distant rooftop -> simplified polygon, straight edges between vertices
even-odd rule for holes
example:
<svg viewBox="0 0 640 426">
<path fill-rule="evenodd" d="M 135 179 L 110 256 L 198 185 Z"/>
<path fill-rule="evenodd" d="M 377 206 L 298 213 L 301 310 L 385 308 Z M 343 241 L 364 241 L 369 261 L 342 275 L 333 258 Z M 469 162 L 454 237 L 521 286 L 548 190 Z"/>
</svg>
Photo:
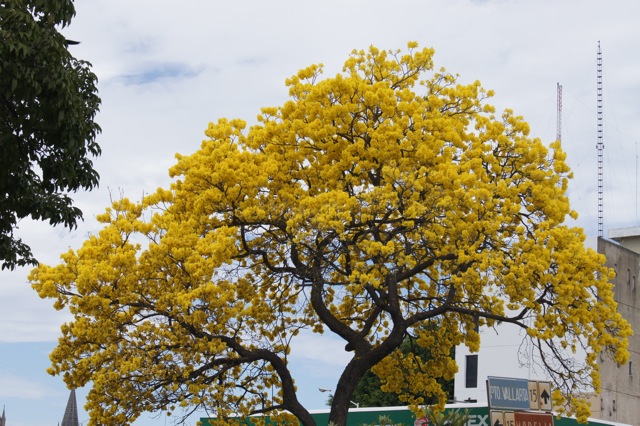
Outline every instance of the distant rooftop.
<svg viewBox="0 0 640 426">
<path fill-rule="evenodd" d="M 609 238 L 615 241 L 624 247 L 637 253 L 640 253 L 640 227 L 633 227 L 613 229 L 609 230 L 608 233 Z"/>
<path fill-rule="evenodd" d="M 610 239 L 617 240 L 627 238 L 640 237 L 640 225 L 635 227 L 621 228 L 616 229 L 612 229 L 608 231 L 608 235 Z"/>
</svg>

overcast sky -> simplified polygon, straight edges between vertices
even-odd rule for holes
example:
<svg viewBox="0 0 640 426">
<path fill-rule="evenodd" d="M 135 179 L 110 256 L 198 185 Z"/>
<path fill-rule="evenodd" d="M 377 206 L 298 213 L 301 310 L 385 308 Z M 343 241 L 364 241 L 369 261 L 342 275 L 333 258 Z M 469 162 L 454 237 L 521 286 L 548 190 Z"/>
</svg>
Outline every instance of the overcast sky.
<svg viewBox="0 0 640 426">
<path fill-rule="evenodd" d="M 99 190 L 74 196 L 85 215 L 85 222 L 75 231 L 24 221 L 19 231 L 40 261 L 53 265 L 68 247 L 78 248 L 89 233 L 97 231 L 95 216 L 122 194 L 135 200 L 170 182 L 167 173 L 176 153 L 189 154 L 198 149 L 208 123 L 222 117 L 254 121 L 260 107 L 281 105 L 288 97 L 283 81 L 302 67 L 323 62 L 328 77 L 339 72 L 350 51 L 374 45 L 383 49 L 404 48 L 409 40 L 436 49 L 435 64 L 459 75 L 462 83 L 480 80 L 485 88 L 495 90 L 494 104 L 498 109 L 511 108 L 530 122 L 532 133 L 548 144 L 556 138 L 557 82 L 563 86 L 562 140 L 575 176 L 570 188 L 572 206 L 580 215 L 578 222 L 591 237 L 597 233 L 596 56 L 599 41 L 603 60 L 604 129 L 604 230 L 638 225 L 638 144 L 640 137 L 640 2 L 634 0 L 604 2 L 593 0 L 328 0 L 259 1 L 255 0 L 76 0 L 77 15 L 71 26 L 64 31 L 67 37 L 82 43 L 71 48 L 76 57 L 90 61 L 98 77 L 102 106 L 98 121 L 104 131 L 98 138 L 104 154 L 95 162 L 102 179 Z M 60 378 L 47 376 L 48 354 L 55 344 L 65 314 L 55 312 L 49 302 L 40 300 L 26 282 L 27 269 L 0 273 L 0 404 L 5 405 L 8 424 L 16 426 L 57 424 L 61 420 L 69 393 Z M 339 341 L 320 341 L 312 336 L 307 336 L 294 355 L 302 402 L 310 408 L 323 408 L 327 395 L 319 392 L 318 387 L 333 388 L 346 356 Z M 172 424 L 171 420 L 145 416 L 135 423 L 139 426 Z M 80 406 L 87 390 L 78 391 Z M 80 422 L 89 418 L 82 411 Z"/>
</svg>

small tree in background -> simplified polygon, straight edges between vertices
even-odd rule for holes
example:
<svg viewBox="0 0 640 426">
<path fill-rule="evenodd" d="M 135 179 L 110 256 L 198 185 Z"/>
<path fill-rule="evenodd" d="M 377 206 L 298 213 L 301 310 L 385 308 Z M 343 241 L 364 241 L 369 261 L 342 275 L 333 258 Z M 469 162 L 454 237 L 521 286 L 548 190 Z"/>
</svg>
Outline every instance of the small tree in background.
<svg viewBox="0 0 640 426">
<path fill-rule="evenodd" d="M 389 391 L 385 391 L 386 387 L 372 370 L 368 370 L 357 385 L 351 400 L 360 407 L 376 407 L 399 406 L 406 404 L 400 398 L 400 394 L 405 393 L 410 393 L 413 381 L 412 371 L 408 370 L 402 374 L 400 387 Z M 432 357 L 429 348 L 422 347 L 416 343 L 414 336 L 407 336 L 398 350 L 402 352 L 405 356 L 412 356 L 416 358 L 411 363 L 415 365 L 421 364 L 425 365 L 428 360 Z M 453 379 L 447 380 L 440 378 L 438 382 L 447 396 L 447 400 L 452 400 L 454 397 L 454 383 Z M 417 394 L 416 396 L 422 398 L 425 404 L 435 404 L 439 401 L 431 395 L 424 395 Z M 454 350 L 452 349 L 451 358 L 455 358 Z"/>
<path fill-rule="evenodd" d="M 91 72 L 89 63 L 74 58 L 68 49 L 70 42 L 57 29 L 70 24 L 75 12 L 72 0 L 7 0 L 0 5 L 0 150 L 0 259 L 2 269 L 37 263 L 28 245 L 14 235 L 14 230 L 22 218 L 45 220 L 54 225 L 62 224 L 73 229 L 83 214 L 74 204 L 68 193 L 83 189 L 92 189 L 98 185 L 99 175 L 93 168 L 91 157 L 98 156 L 101 151 L 95 140 L 100 128 L 94 121 L 101 102 L 97 94 L 97 77 Z"/>
<path fill-rule="evenodd" d="M 297 418 L 305 426 L 316 424 L 300 401 L 288 364 L 290 351 L 301 329 L 338 335 L 351 357 L 336 384 L 329 420 L 343 426 L 357 384 L 371 368 L 389 391 L 400 393 L 400 400 L 418 411 L 426 396 L 435 398 L 441 408 L 447 397 L 440 380 L 451 380 L 458 368 L 451 352 L 458 345 L 479 349 L 479 328 L 502 322 L 520 326 L 539 355 L 537 359 L 555 381 L 554 404 L 561 407 L 565 397 L 584 419 L 590 409 L 572 394 L 575 387 L 600 387 L 596 358 L 603 350 L 621 364 L 628 359 L 629 324 L 618 314 L 603 257 L 584 247 L 584 231 L 563 224 L 571 212 L 566 192 L 569 170 L 559 143 L 547 147 L 530 135 L 527 123 L 509 110 L 496 116 L 480 83 L 460 84 L 445 70 L 433 72 L 432 51 L 410 43 L 407 52 L 378 50 L 354 51 L 336 77 L 321 79 L 322 66 L 305 68 L 287 81 L 291 98 L 280 107 L 264 108 L 256 125 L 247 130 L 244 120 L 222 120 L 210 124 L 199 152 L 179 157 L 170 174 L 176 178 L 170 189 L 160 189 L 137 204 L 123 199 L 98 218 L 105 226 L 78 250 L 65 253 L 59 266 L 40 265 L 31 275 L 32 284 L 42 297 L 52 298 L 57 309 L 69 309 L 74 319 L 63 327 L 57 348 L 51 354 L 53 374 L 62 374 L 70 388 L 92 383 L 86 407 L 94 424 L 129 424 L 145 411 L 206 408 L 222 423 L 230 415 L 268 414 L 278 420 Z M 431 354 L 426 360 L 398 350 L 409 333 Z M 578 346 L 588 352 L 585 360 L 573 359 Z"/>
</svg>

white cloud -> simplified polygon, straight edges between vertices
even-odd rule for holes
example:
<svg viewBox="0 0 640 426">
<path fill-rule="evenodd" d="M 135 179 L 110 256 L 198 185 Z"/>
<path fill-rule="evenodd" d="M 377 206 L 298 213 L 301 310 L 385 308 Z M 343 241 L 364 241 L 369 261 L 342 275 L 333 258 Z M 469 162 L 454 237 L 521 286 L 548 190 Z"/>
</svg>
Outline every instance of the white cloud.
<svg viewBox="0 0 640 426">
<path fill-rule="evenodd" d="M 344 367 L 349 361 L 353 354 L 344 350 L 345 342 L 330 333 L 326 333 L 322 335 L 316 334 L 309 332 L 305 332 L 297 336 L 292 347 L 291 358 L 305 362 L 311 362 L 315 364 L 319 367 Z"/>
<path fill-rule="evenodd" d="M 50 389 L 38 381 L 27 380 L 19 376 L 2 374 L 0 377 L 0 397 L 5 398 L 16 398 L 34 400 L 42 399 L 48 397 L 55 396 L 59 396 L 59 392 Z"/>
<path fill-rule="evenodd" d="M 50 301 L 40 299 L 35 291 L 31 289 L 26 277 L 26 271 L 22 270 L 12 272 L 4 271 L 0 272 L 0 299 L 3 303 L 0 325 L 0 342 L 32 342 L 55 341 L 59 334 L 60 325 L 71 316 L 66 312 L 59 312 L 54 310 Z"/>
</svg>

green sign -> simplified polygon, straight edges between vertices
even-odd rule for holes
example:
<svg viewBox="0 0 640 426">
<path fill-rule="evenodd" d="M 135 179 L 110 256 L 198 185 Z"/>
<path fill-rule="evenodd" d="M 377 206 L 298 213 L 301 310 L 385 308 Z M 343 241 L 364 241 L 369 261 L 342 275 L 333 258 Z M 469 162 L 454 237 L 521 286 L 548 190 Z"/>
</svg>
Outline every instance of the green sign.
<svg viewBox="0 0 640 426">
<path fill-rule="evenodd" d="M 388 417 L 396 426 L 413 426 L 416 420 L 416 416 L 406 407 L 374 407 L 370 408 L 350 409 L 347 420 L 347 426 L 378 425 L 381 416 Z M 445 409 L 445 413 L 451 410 L 469 410 L 469 419 L 466 426 L 491 426 L 488 406 L 480 404 L 449 404 Z M 329 410 L 310 411 L 318 426 L 328 426 Z M 580 424 L 573 418 L 568 418 L 564 417 L 558 418 L 554 417 L 554 422 L 555 426 L 585 426 Z M 211 418 L 200 418 L 202 426 L 215 426 L 215 419 Z M 614 423 L 603 421 L 596 421 L 592 420 L 586 425 L 597 426 L 614 425 Z M 251 418 L 238 422 L 247 425 L 252 425 Z M 267 424 L 272 424 L 267 417 L 265 420 Z"/>
<path fill-rule="evenodd" d="M 416 416 L 406 407 L 373 407 L 369 408 L 351 409 L 348 414 L 347 422 L 347 426 L 378 425 L 380 417 L 385 417 L 389 419 L 396 425 L 409 426 L 413 426 L 416 420 Z M 482 407 L 468 407 L 464 404 L 458 404 L 445 409 L 445 413 L 452 410 L 469 410 L 470 417 L 467 426 L 489 426 L 488 413 L 486 406 Z M 329 410 L 312 410 L 311 413 L 318 426 L 324 426 L 328 425 L 329 419 Z M 200 418 L 202 426 L 214 426 L 214 419 L 204 418 Z M 253 424 L 250 418 L 241 423 L 249 425 Z M 266 424 L 272 424 L 267 417 Z"/>
</svg>

